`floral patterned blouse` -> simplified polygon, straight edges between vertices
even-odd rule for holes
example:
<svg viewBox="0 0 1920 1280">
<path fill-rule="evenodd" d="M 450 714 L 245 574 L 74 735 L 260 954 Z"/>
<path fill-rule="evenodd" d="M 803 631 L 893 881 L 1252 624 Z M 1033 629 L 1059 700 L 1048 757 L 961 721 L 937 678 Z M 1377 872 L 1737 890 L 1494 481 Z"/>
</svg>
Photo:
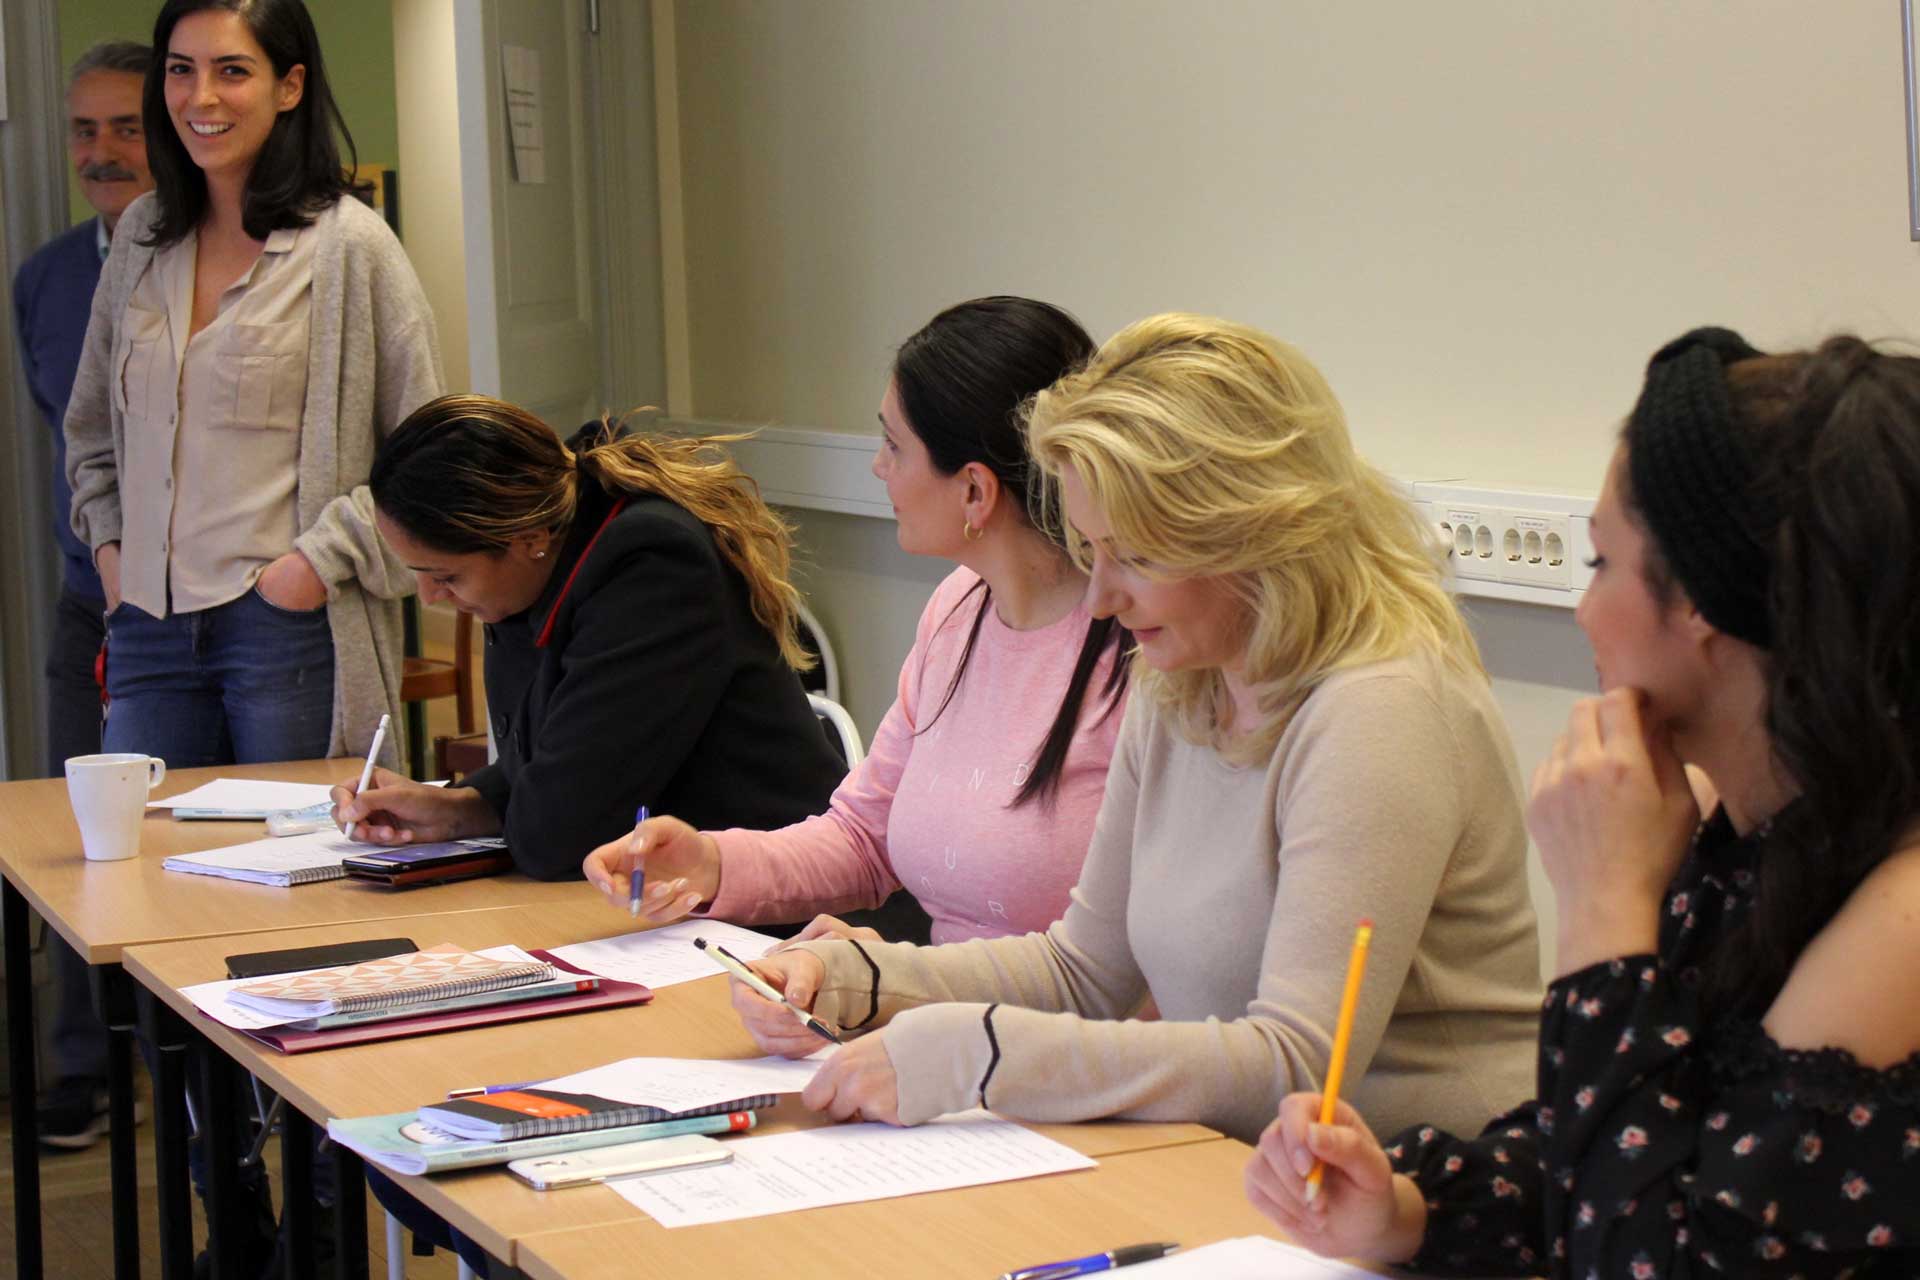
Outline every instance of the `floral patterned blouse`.
<svg viewBox="0 0 1920 1280">
<path fill-rule="evenodd" d="M 1386 1146 L 1393 1166 L 1416 1182 L 1428 1200 L 1427 1234 L 1413 1268 L 1441 1274 L 1520 1275 L 1636 1280 L 1654 1277 L 1920 1277 L 1920 1053 L 1884 1071 L 1864 1068 L 1843 1050 L 1790 1051 L 1776 1044 L 1752 1017 L 1704 1024 L 1696 995 L 1699 962 L 1750 906 L 1756 861 L 1768 832 L 1737 838 L 1722 811 L 1702 826 L 1667 898 L 1658 954 L 1618 958 L 1566 976 L 1549 986 L 1543 1015 L 1536 1099 L 1495 1120 L 1471 1141 L 1426 1126 L 1405 1130 Z"/>
</svg>

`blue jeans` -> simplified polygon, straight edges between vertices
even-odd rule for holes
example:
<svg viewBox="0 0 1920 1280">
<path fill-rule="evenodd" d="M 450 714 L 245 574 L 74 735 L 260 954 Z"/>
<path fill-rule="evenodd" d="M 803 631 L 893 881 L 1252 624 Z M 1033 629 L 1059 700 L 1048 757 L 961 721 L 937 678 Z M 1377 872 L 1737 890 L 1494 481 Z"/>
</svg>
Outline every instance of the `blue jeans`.
<svg viewBox="0 0 1920 1280">
<path fill-rule="evenodd" d="M 106 752 L 139 752 L 164 758 L 169 769 L 316 758 L 327 754 L 332 720 L 334 658 L 326 608 L 300 613 L 279 609 L 252 591 L 214 608 L 157 619 L 125 601 L 107 616 L 107 708 L 103 747 Z M 315 1196 L 327 1204 L 334 1198 L 330 1163 L 315 1161 Z M 194 1186 L 205 1194 L 205 1156 L 200 1142 L 188 1150 Z"/>
<path fill-rule="evenodd" d="M 224 605 L 158 619 L 123 601 L 107 618 L 107 709 L 103 749 L 109 752 L 139 752 L 164 758 L 169 769 L 316 758 L 325 755 L 330 739 L 335 661 L 325 608 L 298 613 L 277 608 L 251 590 Z"/>
</svg>

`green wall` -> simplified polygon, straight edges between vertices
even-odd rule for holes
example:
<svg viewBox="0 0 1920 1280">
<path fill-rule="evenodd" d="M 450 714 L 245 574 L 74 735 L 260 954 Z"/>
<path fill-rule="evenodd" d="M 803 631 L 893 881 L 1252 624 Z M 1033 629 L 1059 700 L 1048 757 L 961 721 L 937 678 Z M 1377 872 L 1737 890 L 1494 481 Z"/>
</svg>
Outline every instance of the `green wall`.
<svg viewBox="0 0 1920 1280">
<path fill-rule="evenodd" d="M 322 44 L 332 89 L 356 144 L 361 163 L 397 167 L 397 154 L 391 0 L 307 0 Z M 158 0 L 59 0 L 62 66 L 69 66 L 88 46 L 109 37 L 149 41 Z M 75 222 L 92 215 L 69 174 L 70 205 Z"/>
</svg>

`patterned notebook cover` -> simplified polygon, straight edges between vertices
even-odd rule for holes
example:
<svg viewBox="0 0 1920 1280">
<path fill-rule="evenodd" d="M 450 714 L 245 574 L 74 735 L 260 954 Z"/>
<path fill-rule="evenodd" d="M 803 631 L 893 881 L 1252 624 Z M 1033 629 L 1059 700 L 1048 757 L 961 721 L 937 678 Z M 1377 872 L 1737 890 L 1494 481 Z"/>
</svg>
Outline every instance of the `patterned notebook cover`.
<svg viewBox="0 0 1920 1280">
<path fill-rule="evenodd" d="M 776 1106 L 782 1101 L 779 1094 L 753 1095 L 676 1112 L 655 1106 L 622 1102 L 589 1095 L 529 1087 L 522 1089 L 439 1102 L 418 1108 L 420 1120 L 464 1139 L 509 1140 L 757 1110 Z"/>
<path fill-rule="evenodd" d="M 516 962 L 488 959 L 448 943 L 424 950 L 347 966 L 269 978 L 233 989 L 228 999 L 251 1007 L 274 1012 L 297 1012 L 315 1015 L 415 1003 L 550 980 L 555 973 L 545 962 Z"/>
</svg>

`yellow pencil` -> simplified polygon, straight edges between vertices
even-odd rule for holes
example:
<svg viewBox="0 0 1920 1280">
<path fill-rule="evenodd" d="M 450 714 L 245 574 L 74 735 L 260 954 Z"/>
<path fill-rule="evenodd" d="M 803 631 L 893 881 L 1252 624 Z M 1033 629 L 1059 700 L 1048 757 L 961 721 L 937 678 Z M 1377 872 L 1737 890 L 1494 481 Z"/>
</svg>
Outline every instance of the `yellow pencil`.
<svg viewBox="0 0 1920 1280">
<path fill-rule="evenodd" d="M 1319 1116 L 1319 1123 L 1324 1126 L 1333 1123 L 1372 932 L 1372 921 L 1364 917 L 1358 924 L 1351 953 Z M 1304 1196 L 1309 1205 L 1318 1197 L 1324 1175 L 1324 1166 L 1317 1158 L 1306 1180 Z"/>
</svg>

